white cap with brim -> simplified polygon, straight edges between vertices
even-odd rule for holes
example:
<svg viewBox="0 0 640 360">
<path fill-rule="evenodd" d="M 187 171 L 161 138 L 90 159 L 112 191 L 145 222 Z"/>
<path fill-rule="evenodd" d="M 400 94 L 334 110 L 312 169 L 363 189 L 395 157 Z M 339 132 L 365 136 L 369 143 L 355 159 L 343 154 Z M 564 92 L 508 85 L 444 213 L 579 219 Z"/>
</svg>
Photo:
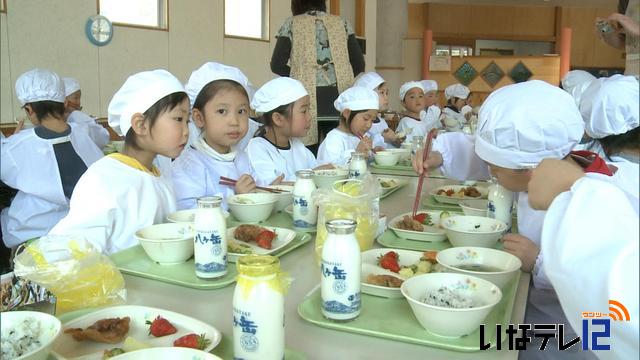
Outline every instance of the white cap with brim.
<svg viewBox="0 0 640 360">
<path fill-rule="evenodd" d="M 205 86 L 216 80 L 229 80 L 234 81 L 241 85 L 245 89 L 250 102 L 253 90 L 248 79 L 242 71 L 238 68 L 214 62 L 207 62 L 195 71 L 193 71 L 185 87 L 192 108 L 197 97 Z"/>
<path fill-rule="evenodd" d="M 449 86 L 445 89 L 444 93 L 446 100 L 448 100 L 452 98 L 467 99 L 470 93 L 470 89 L 467 87 L 461 84 L 454 84 Z"/>
<path fill-rule="evenodd" d="M 412 89 L 417 88 L 424 92 L 424 90 L 421 83 L 417 81 L 410 81 L 405 83 L 400 87 L 399 94 L 400 100 L 403 101 L 407 93 Z"/>
<path fill-rule="evenodd" d="M 634 76 L 615 75 L 609 78 L 599 78 L 591 82 L 584 93 L 580 106 L 580 111 L 585 123 L 585 131 L 591 138 L 598 139 L 613 135 L 623 134 L 638 127 L 640 115 L 639 92 L 639 80 Z"/>
<path fill-rule="evenodd" d="M 366 72 L 368 73 L 363 73 L 356 78 L 354 82 L 354 86 L 364 87 L 372 90 L 376 90 L 379 86 L 385 82 L 385 81 L 378 73 L 374 72 Z"/>
<path fill-rule="evenodd" d="M 488 163 L 508 169 L 523 169 L 536 167 L 544 158 L 563 159 L 582 138 L 584 131 L 583 121 L 571 96 L 559 88 L 538 80 L 534 80 L 503 87 L 493 92 L 485 101 L 480 109 L 475 142 L 475 150 L 477 155 Z"/>
<path fill-rule="evenodd" d="M 379 109 L 379 98 L 377 93 L 373 90 L 362 87 L 351 87 L 340 94 L 334 102 L 334 106 L 340 113 L 348 109 L 352 111 Z"/>
<path fill-rule="evenodd" d="M 115 94 L 111 100 L 108 107 L 108 123 L 118 135 L 122 136 L 126 135 L 131 126 L 131 121 L 134 114 L 139 113 L 143 114 L 145 112 L 158 101 L 168 95 L 179 92 L 185 92 L 185 89 L 177 78 L 167 71 L 162 69 L 158 69 L 150 71 L 140 72 L 129 77 L 122 86 Z"/>
<path fill-rule="evenodd" d="M 307 95 L 308 93 L 300 81 L 287 77 L 278 77 L 280 78 L 273 79 L 264 84 L 255 94 L 251 103 L 251 107 L 258 113 L 265 113 L 275 109 L 280 106 L 290 104 Z"/>
<path fill-rule="evenodd" d="M 66 77 L 62 79 L 64 84 L 65 92 L 65 96 L 68 96 L 80 90 L 81 90 L 80 84 L 79 83 L 76 79 L 68 77 Z"/>
<path fill-rule="evenodd" d="M 37 68 L 24 73 L 16 80 L 15 89 L 17 98 L 23 106 L 29 103 L 41 101 L 51 101 L 64 103 L 65 99 L 65 91 L 63 82 L 55 72 L 47 69 Z"/>
<path fill-rule="evenodd" d="M 422 86 L 425 93 L 432 91 L 437 91 L 438 89 L 438 83 L 434 80 L 421 80 L 420 82 Z"/>
</svg>

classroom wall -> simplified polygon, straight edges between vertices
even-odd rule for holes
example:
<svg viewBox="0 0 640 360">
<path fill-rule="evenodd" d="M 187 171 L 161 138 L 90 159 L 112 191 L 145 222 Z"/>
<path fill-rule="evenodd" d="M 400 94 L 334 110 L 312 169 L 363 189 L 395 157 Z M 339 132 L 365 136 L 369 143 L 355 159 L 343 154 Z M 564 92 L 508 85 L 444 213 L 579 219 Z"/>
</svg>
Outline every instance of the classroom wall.
<svg viewBox="0 0 640 360">
<path fill-rule="evenodd" d="M 269 41 L 228 38 L 223 36 L 223 0 L 169 0 L 169 31 L 114 26 L 114 38 L 108 46 L 98 47 L 91 44 L 85 36 L 84 27 L 88 18 L 97 13 L 96 1 L 78 0 L 52 1 L 48 0 L 7 0 L 7 12 L 0 15 L 0 122 L 6 124 L 25 116 L 14 94 L 14 82 L 21 73 L 36 67 L 46 67 L 60 74 L 77 78 L 82 86 L 84 111 L 92 115 L 104 118 L 111 97 L 129 75 L 139 71 L 157 68 L 166 68 L 177 76 L 181 81 L 186 82 L 191 72 L 206 61 L 217 61 L 240 67 L 255 85 L 259 86 L 275 76 L 271 72 L 269 64 L 275 41 L 275 34 L 286 18 L 290 16 L 290 0 L 270 0 Z M 368 70 L 375 68 L 375 32 L 376 0 L 366 0 L 366 36 L 369 40 L 366 61 Z"/>
</svg>

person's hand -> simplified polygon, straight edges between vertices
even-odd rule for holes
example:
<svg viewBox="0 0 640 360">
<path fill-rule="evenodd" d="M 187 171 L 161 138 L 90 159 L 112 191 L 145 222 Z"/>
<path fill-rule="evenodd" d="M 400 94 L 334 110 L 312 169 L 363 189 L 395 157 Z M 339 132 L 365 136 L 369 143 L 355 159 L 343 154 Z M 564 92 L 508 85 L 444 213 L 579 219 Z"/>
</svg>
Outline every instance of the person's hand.
<svg viewBox="0 0 640 360">
<path fill-rule="evenodd" d="M 520 259 L 522 263 L 521 271 L 531 272 L 536 262 L 537 257 L 540 251 L 539 247 L 531 240 L 519 234 L 513 234 L 505 234 L 502 239 L 504 247 L 504 250 Z"/>
<path fill-rule="evenodd" d="M 625 15 L 617 13 L 614 13 L 608 17 L 607 21 L 617 23 L 619 28 L 618 30 L 628 36 L 636 37 L 640 36 L 640 24 L 633 19 Z"/>
<path fill-rule="evenodd" d="M 330 170 L 335 168 L 336 167 L 332 164 L 325 164 L 318 166 L 312 170 Z"/>
<path fill-rule="evenodd" d="M 620 32 L 620 26 L 617 21 L 610 21 L 607 19 L 603 19 L 598 17 L 595 21 L 594 26 L 594 30 L 598 37 L 607 44 L 617 49 L 625 49 L 625 38 L 624 34 Z M 610 32 L 603 33 L 600 29 L 600 22 L 609 22 L 612 27 L 614 31 Z M 621 15 L 619 14 L 613 14 L 609 17 L 616 15 Z"/>
<path fill-rule="evenodd" d="M 281 174 L 273 180 L 270 184 L 271 185 L 281 185 L 285 176 L 285 174 Z"/>
<path fill-rule="evenodd" d="M 23 129 L 25 120 L 23 119 L 21 119 L 17 121 L 17 124 L 12 135 L 19 133 L 22 129 Z"/>
<path fill-rule="evenodd" d="M 380 146 L 376 146 L 373 150 L 376 152 L 383 151 L 387 150 L 384 147 Z"/>
<path fill-rule="evenodd" d="M 362 137 L 356 148 L 356 152 L 362 153 L 366 153 L 365 154 L 370 152 L 373 146 L 372 145 L 372 141 L 369 137 L 365 136 L 363 137 Z"/>
<path fill-rule="evenodd" d="M 428 158 L 424 162 L 422 161 L 423 155 L 423 150 L 418 150 L 415 156 L 412 156 L 412 165 L 417 174 L 421 175 L 424 172 L 441 166 L 443 161 L 441 153 L 437 151 L 431 151 Z"/>
<path fill-rule="evenodd" d="M 237 181 L 234 189 L 236 194 L 243 194 L 248 193 L 256 189 L 256 184 L 254 180 L 250 175 L 244 174 L 237 180 Z"/>
<path fill-rule="evenodd" d="M 394 132 L 394 131 L 389 128 L 386 128 L 382 133 L 383 139 L 384 137 L 385 142 L 390 143 L 394 143 L 392 142 L 396 141 L 397 137 Z"/>
<path fill-rule="evenodd" d="M 528 197 L 530 206 L 534 209 L 539 210 L 547 210 L 555 198 L 561 193 L 570 190 L 571 186 L 580 178 L 584 176 L 583 170 L 578 165 L 566 160 L 548 159 L 544 159 L 531 173 L 531 177 L 528 184 Z"/>
</svg>

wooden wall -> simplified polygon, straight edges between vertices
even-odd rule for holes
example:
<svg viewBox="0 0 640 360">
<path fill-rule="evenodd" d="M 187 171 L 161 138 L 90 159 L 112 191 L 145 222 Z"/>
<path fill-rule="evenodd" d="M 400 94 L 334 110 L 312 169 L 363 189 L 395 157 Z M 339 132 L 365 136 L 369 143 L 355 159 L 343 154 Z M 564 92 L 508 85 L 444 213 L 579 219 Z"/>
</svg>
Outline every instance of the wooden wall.
<svg viewBox="0 0 640 360">
<path fill-rule="evenodd" d="M 407 39 L 421 39 L 425 28 L 430 28 L 434 33 L 434 42 L 448 44 L 473 46 L 476 39 L 495 40 L 509 40 L 559 42 L 559 32 L 562 27 L 572 27 L 572 44 L 571 67 L 624 67 L 624 59 L 623 52 L 607 46 L 598 39 L 593 26 L 596 17 L 606 17 L 617 10 L 613 0 L 611 6 L 607 8 L 535 6 L 522 6 L 458 5 L 434 3 L 410 3 Z"/>
</svg>

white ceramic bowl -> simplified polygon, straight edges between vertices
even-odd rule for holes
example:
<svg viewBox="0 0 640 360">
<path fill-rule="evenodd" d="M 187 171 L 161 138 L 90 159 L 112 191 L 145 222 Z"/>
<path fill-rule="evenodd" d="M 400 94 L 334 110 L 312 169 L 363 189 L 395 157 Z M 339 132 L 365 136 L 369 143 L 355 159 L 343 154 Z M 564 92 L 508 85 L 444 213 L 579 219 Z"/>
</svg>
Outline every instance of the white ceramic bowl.
<svg viewBox="0 0 640 360">
<path fill-rule="evenodd" d="M 387 149 L 386 151 L 394 153 L 399 154 L 399 162 L 406 161 L 410 161 L 411 159 L 411 151 L 410 146 L 409 148 L 391 149 Z"/>
<path fill-rule="evenodd" d="M 182 210 L 172 213 L 167 216 L 167 221 L 174 223 L 194 223 L 195 219 L 195 216 L 197 209 L 185 209 L 187 210 Z M 230 214 L 227 211 L 223 210 L 223 212 L 225 219 L 229 217 Z"/>
<path fill-rule="evenodd" d="M 487 210 L 488 200 L 484 199 L 471 199 L 465 200 L 460 202 L 459 205 L 462 209 L 465 215 L 474 216 L 487 216 Z"/>
<path fill-rule="evenodd" d="M 507 229 L 506 224 L 498 220 L 486 217 L 461 215 L 456 215 L 445 219 L 441 225 L 444 229 L 449 240 L 454 247 L 468 246 L 477 247 L 485 247 L 490 248 L 495 246 L 497 242 L 502 236 Z"/>
<path fill-rule="evenodd" d="M 375 154 L 375 160 L 378 165 L 385 166 L 392 166 L 396 165 L 399 160 L 401 154 L 389 151 L 377 151 Z"/>
<path fill-rule="evenodd" d="M 55 317 L 46 313 L 31 311 L 11 311 L 0 313 L 0 323 L 2 338 L 4 340 L 9 340 L 9 331 L 19 326 L 26 319 L 31 320 L 35 323 L 39 323 L 39 332 L 37 338 L 40 344 L 40 346 L 14 359 L 19 360 L 44 360 L 48 358 L 50 352 L 54 342 L 59 335 L 62 327 L 61 322 Z"/>
<path fill-rule="evenodd" d="M 314 170 L 313 179 L 317 187 L 323 189 L 331 189 L 334 182 L 348 178 L 348 170 L 344 169 L 340 169 L 336 168 L 337 169 Z"/>
<path fill-rule="evenodd" d="M 502 292 L 497 286 L 490 282 L 476 277 L 461 274 L 449 273 L 430 273 L 413 277 L 405 281 L 401 287 L 401 292 L 408 302 L 418 322 L 427 330 L 435 334 L 448 337 L 458 337 L 470 334 L 478 330 L 480 325 L 491 311 L 502 300 Z M 426 304 L 422 300 L 430 293 L 443 287 L 448 288 L 463 297 L 471 300 L 473 304 L 471 308 L 450 308 Z"/>
<path fill-rule="evenodd" d="M 519 258 L 507 252 L 494 249 L 478 247 L 455 247 L 438 252 L 436 259 L 448 272 L 458 273 L 477 277 L 489 281 L 503 289 L 514 279 L 521 268 L 522 264 Z"/>
<path fill-rule="evenodd" d="M 222 359 L 210 353 L 201 350 L 181 347 L 154 347 L 125 353 L 117 356 L 117 359 L 122 360 L 137 360 L 160 359 L 204 360 L 220 360 Z"/>
<path fill-rule="evenodd" d="M 227 202 L 230 212 L 238 221 L 242 222 L 255 223 L 264 221 L 268 219 L 273 211 L 278 198 L 270 193 L 249 193 L 245 194 L 233 195 L 227 198 Z"/>
<path fill-rule="evenodd" d="M 399 256 L 398 263 L 402 266 L 412 265 L 418 262 L 423 255 L 423 252 L 398 249 L 382 248 L 378 248 L 365 251 L 361 253 L 362 262 L 361 281 L 362 279 L 361 288 L 363 293 L 376 296 L 390 298 L 404 298 L 399 288 L 394 288 L 370 284 L 366 282 L 368 275 L 389 275 L 404 280 L 402 276 L 389 270 L 383 268 L 378 265 L 378 258 L 390 251 L 395 251 Z"/>
<path fill-rule="evenodd" d="M 444 229 L 439 227 L 440 223 L 440 215 L 443 211 L 419 211 L 418 213 L 426 212 L 431 218 L 434 225 L 431 227 L 427 227 L 423 232 L 400 229 L 395 225 L 403 220 L 404 215 L 412 215 L 409 213 L 401 214 L 390 221 L 388 227 L 400 238 L 411 240 L 431 242 L 440 242 L 446 240 L 446 233 Z"/>
<path fill-rule="evenodd" d="M 162 265 L 180 264 L 188 260 L 194 253 L 193 237 L 194 237 L 192 225 L 189 223 L 168 223 L 152 225 L 141 229 L 136 232 L 135 236 L 138 240 L 149 257 L 154 261 Z"/>
<path fill-rule="evenodd" d="M 287 206 L 291 205 L 293 201 L 293 186 L 287 185 L 272 185 L 270 186 L 265 186 L 263 187 L 274 189 L 282 190 L 285 192 L 277 193 L 268 193 L 275 196 L 277 200 L 273 210 L 279 212 L 285 210 Z"/>
</svg>

